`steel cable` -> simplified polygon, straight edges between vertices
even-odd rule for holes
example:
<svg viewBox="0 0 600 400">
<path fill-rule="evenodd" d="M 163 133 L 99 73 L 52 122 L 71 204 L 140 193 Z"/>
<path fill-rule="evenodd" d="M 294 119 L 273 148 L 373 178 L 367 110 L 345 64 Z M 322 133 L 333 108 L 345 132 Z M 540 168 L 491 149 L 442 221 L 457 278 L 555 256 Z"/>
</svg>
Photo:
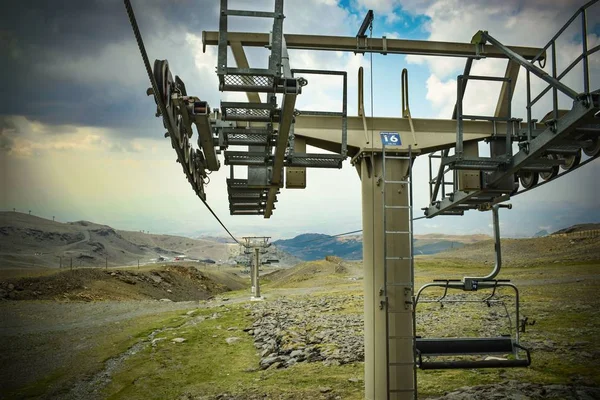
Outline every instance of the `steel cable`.
<svg viewBox="0 0 600 400">
<path fill-rule="evenodd" d="M 164 122 L 172 129 L 168 116 L 167 110 L 162 98 L 159 95 L 160 92 L 154 76 L 142 38 L 135 16 L 130 0 L 124 0 L 125 6 L 134 35 L 144 63 L 145 68 L 151 83 L 156 102 L 162 114 Z M 239 240 L 233 236 L 233 235 L 230 231 L 220 219 L 209 205 L 206 200 L 199 197 L 209 211 L 229 235 L 236 243 L 241 244 Z"/>
</svg>

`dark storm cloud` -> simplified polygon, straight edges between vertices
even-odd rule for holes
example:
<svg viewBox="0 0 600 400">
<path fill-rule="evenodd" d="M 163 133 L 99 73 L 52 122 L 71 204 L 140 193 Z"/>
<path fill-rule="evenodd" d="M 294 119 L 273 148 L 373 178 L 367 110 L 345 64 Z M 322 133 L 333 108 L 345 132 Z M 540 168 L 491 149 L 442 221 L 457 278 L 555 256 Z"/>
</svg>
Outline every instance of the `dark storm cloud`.
<svg viewBox="0 0 600 400">
<path fill-rule="evenodd" d="M 9 137 L 9 132 L 15 132 L 16 126 L 12 122 L 4 118 L 0 118 L 0 152 L 9 152 L 13 147 L 14 140 L 10 135 Z"/>
<path fill-rule="evenodd" d="M 156 130 L 155 109 L 152 99 L 145 96 L 145 90 L 149 84 L 122 1 L 115 0 L 97 1 L 34 1 L 14 2 L 0 14 L 0 47 L 2 63 L 2 77 L 0 81 L 0 115 L 20 115 L 48 124 L 62 125 L 69 124 L 121 128 L 137 136 L 149 129 Z M 164 50 L 174 54 L 179 50 L 188 53 L 187 71 L 193 75 L 193 56 L 185 46 L 185 32 L 199 33 L 201 29 L 216 29 L 217 2 L 177 1 L 132 1 L 139 24 L 143 32 L 150 58 L 165 58 Z"/>
<path fill-rule="evenodd" d="M 0 14 L 0 50 L 2 75 L 0 82 L 0 115 L 18 115 L 49 125 L 70 125 L 106 127 L 123 138 L 142 137 L 161 137 L 164 132 L 161 121 L 154 117 L 156 107 L 152 98 L 144 94 L 150 85 L 122 0 L 89 1 L 73 0 L 59 1 L 33 0 L 25 2 L 15 2 Z M 132 0 L 133 5 L 151 63 L 157 58 L 168 59 L 174 73 L 184 78 L 189 93 L 210 101 L 212 108 L 217 107 L 220 96 L 217 89 L 218 80 L 214 72 L 215 61 L 207 55 L 200 60 L 202 68 L 196 66 L 197 48 L 188 41 L 189 32 L 200 38 L 201 30 L 218 30 L 218 16 L 219 0 Z M 320 32 L 328 27 L 314 27 L 314 21 L 304 13 L 291 11 L 296 2 L 288 2 L 286 9 L 288 30 L 302 29 Z M 269 31 L 269 24 L 266 19 L 231 17 L 229 27 L 239 31 Z M 267 10 L 273 7 L 273 0 L 230 0 L 230 8 Z M 265 62 L 265 53 L 253 53 L 253 49 L 247 51 L 251 65 Z M 317 10 L 326 6 L 315 1 L 309 8 Z"/>
</svg>

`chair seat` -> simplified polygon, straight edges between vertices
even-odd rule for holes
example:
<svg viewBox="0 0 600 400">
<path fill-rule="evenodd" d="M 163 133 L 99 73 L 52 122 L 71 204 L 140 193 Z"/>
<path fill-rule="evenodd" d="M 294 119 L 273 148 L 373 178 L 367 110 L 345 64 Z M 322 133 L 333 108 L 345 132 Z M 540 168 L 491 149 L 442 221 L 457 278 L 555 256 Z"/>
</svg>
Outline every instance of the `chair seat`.
<svg viewBox="0 0 600 400">
<path fill-rule="evenodd" d="M 529 350 L 515 342 L 509 337 L 500 337 L 496 338 L 416 338 L 416 348 L 419 367 L 424 370 L 435 369 L 461 369 L 484 368 L 502 368 L 525 367 L 529 366 L 531 362 L 530 354 Z M 526 359 L 498 359 L 476 360 L 425 361 L 421 358 L 424 356 L 451 356 L 493 354 L 511 354 L 520 349 L 526 351 Z"/>
</svg>

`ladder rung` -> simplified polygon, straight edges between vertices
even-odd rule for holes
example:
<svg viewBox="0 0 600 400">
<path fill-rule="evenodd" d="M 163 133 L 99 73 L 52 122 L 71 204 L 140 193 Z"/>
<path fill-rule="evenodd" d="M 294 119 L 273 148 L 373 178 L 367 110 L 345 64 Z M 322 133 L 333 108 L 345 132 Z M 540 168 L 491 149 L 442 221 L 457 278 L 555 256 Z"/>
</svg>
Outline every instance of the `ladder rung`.
<svg viewBox="0 0 600 400">
<path fill-rule="evenodd" d="M 407 209 L 412 207 L 410 206 L 384 206 L 384 208 L 389 209 Z"/>
<path fill-rule="evenodd" d="M 408 231 L 385 231 L 386 234 L 409 234 L 412 232 Z"/>
<path fill-rule="evenodd" d="M 406 180 L 384 180 L 384 183 L 387 184 L 409 184 L 410 182 Z"/>
<path fill-rule="evenodd" d="M 386 260 L 409 260 L 413 258 L 411 257 L 397 257 L 389 256 L 391 257 L 386 257 Z"/>
<path fill-rule="evenodd" d="M 407 156 L 387 156 L 386 154 L 385 159 L 395 159 L 406 160 L 410 160 L 411 158 Z"/>
</svg>

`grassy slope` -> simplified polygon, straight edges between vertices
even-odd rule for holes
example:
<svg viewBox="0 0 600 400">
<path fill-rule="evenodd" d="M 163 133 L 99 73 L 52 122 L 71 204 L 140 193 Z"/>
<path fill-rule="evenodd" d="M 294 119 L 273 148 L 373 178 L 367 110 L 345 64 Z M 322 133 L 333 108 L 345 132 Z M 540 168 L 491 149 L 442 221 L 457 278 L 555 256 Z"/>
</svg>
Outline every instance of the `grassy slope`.
<svg viewBox="0 0 600 400">
<path fill-rule="evenodd" d="M 363 363 L 326 367 L 319 363 L 306 364 L 302 363 L 285 370 L 257 371 L 258 357 L 250 336 L 240 330 L 251 325 L 249 310 L 251 304 L 201 309 L 197 315 L 209 316 L 216 312 L 220 315 L 217 319 L 207 319 L 194 326 L 180 327 L 184 319 L 175 313 L 165 320 L 164 315 L 133 323 L 123 334 L 107 338 L 111 343 L 99 342 L 94 363 L 119 353 L 153 329 L 166 325 L 176 328 L 157 335 L 166 339 L 129 358 L 102 394 L 108 398 L 116 399 L 157 398 L 182 398 L 223 393 L 258 393 L 287 398 L 323 398 L 318 388 L 325 386 L 332 388 L 334 393 L 344 399 L 362 399 L 362 382 L 349 382 L 348 378 L 362 378 Z M 537 320 L 536 325 L 529 328 L 523 339 L 523 344 L 551 342 L 551 347 L 533 350 L 533 365 L 527 369 L 428 371 L 419 371 L 419 390 L 422 396 L 439 395 L 461 386 L 498 382 L 508 379 L 545 383 L 584 383 L 590 385 L 600 385 L 600 376 L 595 361 L 600 353 L 595 334 L 600 331 L 600 299 L 596 296 L 600 291 L 600 261 L 586 263 L 550 264 L 535 267 L 507 268 L 503 271 L 503 278 L 511 278 L 521 289 L 522 314 Z M 451 278 L 486 272 L 489 268 L 458 260 L 442 261 L 425 258 L 417 260 L 417 286 L 436 278 Z M 297 271 L 309 272 L 320 271 L 309 275 L 306 279 L 294 280 L 282 273 L 280 286 L 288 288 L 305 288 L 327 282 L 330 290 L 336 288 L 335 280 L 323 279 L 333 276 L 339 285 L 346 278 L 345 274 L 333 274 L 333 263 L 324 262 L 300 266 Z M 58 376 L 35 385 L 25 393 L 36 393 L 51 380 L 67 381 L 65 376 Z M 174 344 L 169 340 L 174 337 L 183 337 L 188 340 L 181 344 Z M 224 341 L 231 336 L 240 337 L 239 341 L 231 345 Z M 265 285 L 264 293 L 268 295 L 269 286 L 275 291 L 275 282 L 279 279 L 273 279 L 272 285 Z M 361 310 L 362 304 L 348 304 L 352 310 Z M 355 293 L 361 289 L 356 286 L 345 293 Z"/>
<path fill-rule="evenodd" d="M 156 327 L 171 327 L 179 325 L 184 322 L 182 311 L 174 311 L 141 317 L 114 324 L 108 324 L 98 329 L 93 336 L 93 340 L 87 341 L 88 346 L 82 351 L 73 351 L 66 360 L 57 360 L 57 362 L 64 361 L 60 366 L 39 380 L 23 387 L 14 387 L 8 386 L 8 390 L 2 394 L 9 398 L 34 398 L 50 396 L 62 397 L 70 386 L 83 378 L 90 377 L 101 369 L 107 360 L 125 351 L 135 343 L 146 338 Z M 77 344 L 81 339 L 72 336 L 78 332 L 74 330 L 63 335 L 56 335 L 48 342 L 39 345 L 40 347 L 47 346 L 53 346 L 54 341 L 70 341 Z M 25 342 L 29 348 L 36 338 L 24 336 L 16 340 Z"/>
<path fill-rule="evenodd" d="M 595 337 L 600 330 L 600 299 L 596 296 L 600 289 L 600 262 L 582 262 L 568 265 L 554 264 L 525 268 L 504 268 L 501 278 L 508 278 L 519 287 L 521 298 L 521 316 L 527 316 L 536 321 L 535 326 L 528 328 L 522 339 L 523 345 L 532 347 L 532 366 L 526 369 L 419 371 L 419 390 L 422 395 L 437 395 L 461 386 L 494 383 L 512 379 L 528 382 L 549 383 L 581 383 L 596 386 L 600 385 L 600 372 L 595 366 L 595 359 L 600 353 L 600 348 Z M 465 266 L 452 260 L 441 265 L 431 259 L 421 263 L 417 270 L 417 287 L 436 278 L 458 278 L 467 274 L 480 274 L 489 271 L 489 267 Z M 468 319 L 454 320 L 442 319 L 436 323 L 447 327 L 451 324 L 460 324 L 466 331 L 478 328 L 476 319 L 472 313 Z"/>
<path fill-rule="evenodd" d="M 507 266 L 518 266 L 545 265 L 553 263 L 567 264 L 572 262 L 600 260 L 600 237 L 592 238 L 575 238 L 548 236 L 543 238 L 525 239 L 503 239 L 501 243 L 503 264 Z M 486 262 L 491 265 L 494 261 L 494 243 L 492 239 L 468 245 L 461 248 L 447 251 L 435 255 L 431 258 L 441 263 L 447 260 L 453 260 L 458 263 L 467 261 L 481 263 Z"/>
<path fill-rule="evenodd" d="M 233 307 L 219 319 L 206 321 L 198 325 L 195 331 L 186 333 L 190 341 L 185 343 L 188 347 L 177 347 L 165 341 L 159 349 L 149 350 L 130 361 L 129 368 L 117 377 L 107 392 L 113 398 L 158 398 L 168 393 L 171 398 L 181 394 L 204 395 L 223 393 L 263 393 L 271 395 L 295 394 L 296 398 L 319 398 L 318 387 L 329 386 L 344 399 L 362 399 L 362 382 L 354 383 L 347 381 L 353 377 L 362 377 L 362 363 L 337 367 L 325 367 L 320 364 L 299 364 L 287 370 L 256 371 L 258 358 L 249 336 L 239 330 L 227 331 L 228 327 L 242 328 L 251 324 L 246 308 Z M 521 283 L 522 313 L 538 321 L 524 336 L 523 342 L 541 343 L 547 341 L 554 343 L 554 349 L 533 350 L 533 365 L 527 369 L 518 369 L 450 371 L 419 371 L 419 389 L 422 396 L 440 394 L 462 386 L 490 383 L 511 379 L 544 383 L 560 383 L 581 382 L 592 385 L 600 385 L 600 379 L 593 358 L 582 358 L 581 354 L 600 354 L 600 350 L 594 339 L 594 332 L 600 331 L 600 319 L 597 311 L 600 307 L 600 302 L 594 294 L 600 290 L 600 281 L 577 282 L 573 275 L 587 276 L 599 274 L 600 263 L 572 265 L 568 270 L 562 265 L 522 269 L 507 268 L 505 276 Z M 423 283 L 437 277 L 450 275 L 461 276 L 465 272 L 463 267 L 450 265 L 442 266 L 424 263 L 418 267 L 418 281 Z M 317 276 L 297 282 L 285 281 L 287 287 L 304 287 L 310 282 L 315 285 L 322 277 Z M 224 338 L 237 335 L 242 340 L 234 345 L 225 344 Z M 574 280 L 567 283 L 541 283 L 548 278 Z M 469 268 L 472 273 L 484 272 L 484 268 Z M 347 305 L 354 310 L 362 308 L 362 304 Z M 576 352 L 568 350 L 574 343 L 578 347 Z M 565 298 L 570 298 L 569 304 L 565 304 Z"/>
<path fill-rule="evenodd" d="M 240 330 L 252 324 L 245 306 L 218 308 L 219 318 L 202 321 L 192 329 L 184 328 L 156 336 L 168 339 L 157 343 L 157 347 L 149 347 L 129 359 L 122 371 L 105 390 L 104 395 L 110 399 L 151 399 L 178 398 L 182 396 L 215 395 L 223 392 L 253 394 L 286 395 L 295 399 L 316 398 L 320 395 L 319 387 L 327 386 L 345 399 L 362 399 L 361 384 L 349 382 L 348 377 L 362 375 L 362 365 L 349 365 L 342 367 L 326 367 L 321 364 L 300 364 L 286 370 L 275 370 L 257 371 L 259 358 L 253 345 L 252 337 Z M 187 342 L 175 345 L 169 340 L 175 337 L 185 337 Z M 229 337 L 239 337 L 239 342 L 229 344 L 224 340 Z M 202 311 L 207 316 L 211 315 L 215 310 Z"/>
</svg>

